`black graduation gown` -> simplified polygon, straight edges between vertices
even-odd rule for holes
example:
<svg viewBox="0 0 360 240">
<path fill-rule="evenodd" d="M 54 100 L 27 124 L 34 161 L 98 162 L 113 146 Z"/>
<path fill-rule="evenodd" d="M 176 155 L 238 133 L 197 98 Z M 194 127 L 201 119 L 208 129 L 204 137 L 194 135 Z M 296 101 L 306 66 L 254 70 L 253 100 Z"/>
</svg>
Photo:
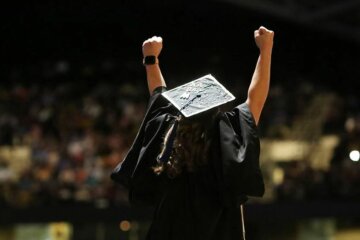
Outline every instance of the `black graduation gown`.
<svg viewBox="0 0 360 240">
<path fill-rule="evenodd" d="M 241 104 L 231 111 L 217 114 L 213 124 L 214 132 L 211 144 L 211 153 L 207 165 L 198 168 L 193 172 L 184 172 L 173 179 L 168 178 L 165 173 L 158 176 L 154 174 L 151 168 L 156 165 L 156 157 L 159 153 L 164 134 L 177 111 L 160 93 L 166 88 L 157 88 L 151 97 L 144 119 L 137 136 L 125 159 L 116 167 L 111 175 L 112 179 L 122 184 L 128 188 L 130 202 L 137 204 L 151 204 L 156 206 L 153 221 L 146 240 L 189 240 L 193 239 L 212 240 L 219 239 L 223 240 L 242 239 L 241 219 L 239 205 L 247 200 L 246 196 L 262 196 L 264 192 L 264 184 L 259 165 L 259 158 L 260 144 L 254 119 L 246 103 Z"/>
</svg>

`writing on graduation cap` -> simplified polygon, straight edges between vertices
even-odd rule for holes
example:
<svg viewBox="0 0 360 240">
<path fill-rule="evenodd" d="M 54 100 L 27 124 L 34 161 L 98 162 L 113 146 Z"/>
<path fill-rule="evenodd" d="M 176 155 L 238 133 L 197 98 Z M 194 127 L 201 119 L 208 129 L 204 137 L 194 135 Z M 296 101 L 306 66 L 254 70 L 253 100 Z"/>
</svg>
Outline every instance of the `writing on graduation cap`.
<svg viewBox="0 0 360 240">
<path fill-rule="evenodd" d="M 178 109 L 185 117 L 189 117 L 234 100 L 235 98 L 225 87 L 210 74 L 194 80 L 182 85 L 175 88 L 162 93 L 162 95 Z"/>
</svg>

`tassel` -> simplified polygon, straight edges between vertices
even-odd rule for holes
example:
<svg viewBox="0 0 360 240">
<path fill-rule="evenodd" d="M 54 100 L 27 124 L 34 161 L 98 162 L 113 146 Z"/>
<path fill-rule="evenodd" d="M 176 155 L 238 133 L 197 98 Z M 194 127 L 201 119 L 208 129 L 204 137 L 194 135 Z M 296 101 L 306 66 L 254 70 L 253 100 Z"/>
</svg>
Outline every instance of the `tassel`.
<svg viewBox="0 0 360 240">
<path fill-rule="evenodd" d="M 158 156 L 157 158 L 157 162 L 162 164 L 167 163 L 171 155 L 173 150 L 173 146 L 176 136 L 176 134 L 179 122 L 183 116 L 179 113 L 176 117 L 175 121 L 169 129 L 165 136 L 164 147 L 162 151 Z M 189 106 L 196 98 L 200 98 L 202 94 L 198 94 L 191 99 L 179 110 L 180 112 Z M 190 97 L 189 93 L 187 96 L 186 94 L 186 98 Z"/>
<path fill-rule="evenodd" d="M 158 155 L 157 160 L 158 163 L 167 163 L 172 153 L 173 149 L 174 142 L 176 137 L 176 134 L 179 122 L 181 119 L 181 115 L 178 115 L 175 120 L 171 127 L 169 129 L 165 136 L 164 148 L 163 148 L 162 152 Z"/>
<path fill-rule="evenodd" d="M 242 224 L 242 228 L 243 240 L 246 240 L 245 236 L 246 236 L 245 226 L 244 217 L 243 204 L 241 204 L 240 207 L 241 220 Z"/>
</svg>

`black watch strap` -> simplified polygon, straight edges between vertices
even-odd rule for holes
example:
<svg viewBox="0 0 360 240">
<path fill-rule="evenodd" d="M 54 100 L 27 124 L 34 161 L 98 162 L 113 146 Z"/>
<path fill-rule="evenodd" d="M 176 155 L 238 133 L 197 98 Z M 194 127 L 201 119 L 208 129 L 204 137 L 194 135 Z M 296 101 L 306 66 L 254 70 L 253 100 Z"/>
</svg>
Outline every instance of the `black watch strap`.
<svg viewBox="0 0 360 240">
<path fill-rule="evenodd" d="M 156 56 L 150 55 L 152 56 L 145 56 L 143 59 L 143 65 L 151 65 L 158 64 L 158 58 Z"/>
</svg>

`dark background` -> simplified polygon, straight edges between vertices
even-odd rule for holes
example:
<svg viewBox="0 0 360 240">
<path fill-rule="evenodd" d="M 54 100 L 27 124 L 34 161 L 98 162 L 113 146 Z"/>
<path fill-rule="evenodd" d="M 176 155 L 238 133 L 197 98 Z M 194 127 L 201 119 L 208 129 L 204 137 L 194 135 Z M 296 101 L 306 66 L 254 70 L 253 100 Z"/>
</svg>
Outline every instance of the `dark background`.
<svg viewBox="0 0 360 240">
<path fill-rule="evenodd" d="M 303 77 L 326 88 L 332 88 L 344 94 L 355 91 L 354 86 L 359 75 L 357 56 L 359 52 L 359 41 L 314 27 L 310 24 L 302 24 L 266 13 L 242 8 L 234 4 L 218 1 L 123 1 L 108 3 L 90 1 L 85 2 L 61 3 L 57 2 L 22 4 L 4 11 L 5 21 L 2 25 L 2 73 L 4 74 L 14 67 L 26 67 L 37 62 L 67 60 L 75 64 L 94 63 L 108 58 L 125 65 L 118 70 L 128 73 L 125 66 L 135 62 L 132 68 L 135 75 L 142 71 L 142 66 L 136 63 L 141 62 L 141 44 L 143 40 L 154 35 L 158 35 L 164 37 L 164 48 L 161 58 L 162 68 L 171 85 L 171 77 L 178 74 L 186 74 L 197 76 L 210 72 L 227 81 L 237 81 L 237 79 L 228 79 L 229 76 L 249 79 L 255 64 L 257 52 L 253 39 L 253 31 L 263 25 L 275 31 L 275 37 L 272 84 L 279 82 L 296 86 L 298 79 Z"/>
<path fill-rule="evenodd" d="M 257 59 L 258 51 L 252 34 L 261 24 L 275 32 L 270 93 L 280 85 L 284 92 L 284 99 L 270 97 L 264 111 L 261 132 L 262 137 L 271 137 L 267 130 L 277 118 L 272 111 L 278 108 L 273 106 L 282 101 L 287 104 L 282 111 L 290 115 L 284 124 L 291 126 L 311 98 L 322 92 L 331 92 L 339 98 L 340 112 L 328 126 L 327 132 L 338 134 L 343 141 L 336 157 L 340 162 L 348 156 L 348 145 L 359 147 L 359 131 L 354 135 L 346 135 L 343 126 L 348 117 L 359 117 L 360 39 L 349 34 L 344 34 L 340 31 L 332 31 L 328 24 L 322 29 L 322 21 L 306 22 L 297 19 L 296 15 L 289 17 L 224 1 L 120 1 L 114 2 L 92 1 L 59 1 L 14 3 L 1 9 L 2 21 L 0 26 L 1 36 L 1 57 L 0 73 L 1 83 L 0 100 L 7 99 L 7 94 L 20 86 L 28 90 L 35 87 L 40 89 L 30 102 L 47 97 L 46 91 L 54 87 L 69 86 L 69 94 L 54 103 L 56 109 L 61 109 L 61 104 L 78 103 L 82 98 L 102 84 L 115 87 L 129 84 L 135 87 L 137 94 L 121 92 L 125 95 L 97 96 L 104 105 L 123 97 L 136 102 L 145 102 L 148 96 L 142 60 L 141 45 L 144 40 L 155 35 L 164 37 L 164 46 L 160 58 L 160 64 L 168 86 L 173 87 L 210 72 L 227 87 L 244 99 Z M 359 209 L 357 202 L 360 198 L 360 191 L 350 191 L 341 196 L 342 184 L 332 192 L 328 192 L 327 177 L 319 186 L 315 183 L 310 195 L 303 198 L 293 199 L 291 194 L 271 203 L 247 206 L 246 216 L 250 221 L 249 232 L 254 235 L 261 228 L 271 232 L 271 223 L 276 223 L 279 228 L 298 219 L 321 218 L 334 218 L 345 220 L 345 224 L 358 221 Z M 21 206 L 0 200 L 0 224 L 27 222 L 68 221 L 80 225 L 85 222 L 113 222 L 131 218 L 147 221 L 151 215 L 150 210 L 129 209 L 128 205 L 117 204 L 115 198 L 110 200 L 109 207 L 99 207 L 95 196 L 85 204 L 74 201 L 59 201 L 45 192 L 40 201 L 28 206 Z M 23 102 L 10 98 L 9 102 L 1 102 L 1 111 L 18 114 L 19 119 L 28 119 L 26 109 L 14 107 Z M 44 129 L 50 128 L 50 134 L 59 135 L 55 119 L 41 124 Z M 5 126 L 0 133 L 2 145 L 13 144 L 11 133 L 4 132 Z M 360 182 L 359 165 L 352 168 L 356 173 L 350 189 L 357 189 Z M 325 6 L 329 2 L 319 1 L 310 6 L 308 1 L 301 1 L 310 9 Z M 359 18 L 355 9 L 343 21 L 355 22 Z M 310 95 L 297 94 L 304 86 L 311 85 Z M 66 63 L 66 73 L 56 70 L 60 63 Z M 112 131 L 110 126 L 101 126 L 101 132 L 107 134 Z M 22 128 L 30 128 L 30 120 L 26 120 Z M 82 135 L 82 130 L 76 129 L 73 135 Z M 136 129 L 138 123 L 132 123 L 131 129 Z M 301 186 L 310 185 L 301 179 Z M 354 32 L 354 36 L 358 36 L 360 32 Z M 111 106 L 105 114 L 112 111 Z"/>
</svg>

